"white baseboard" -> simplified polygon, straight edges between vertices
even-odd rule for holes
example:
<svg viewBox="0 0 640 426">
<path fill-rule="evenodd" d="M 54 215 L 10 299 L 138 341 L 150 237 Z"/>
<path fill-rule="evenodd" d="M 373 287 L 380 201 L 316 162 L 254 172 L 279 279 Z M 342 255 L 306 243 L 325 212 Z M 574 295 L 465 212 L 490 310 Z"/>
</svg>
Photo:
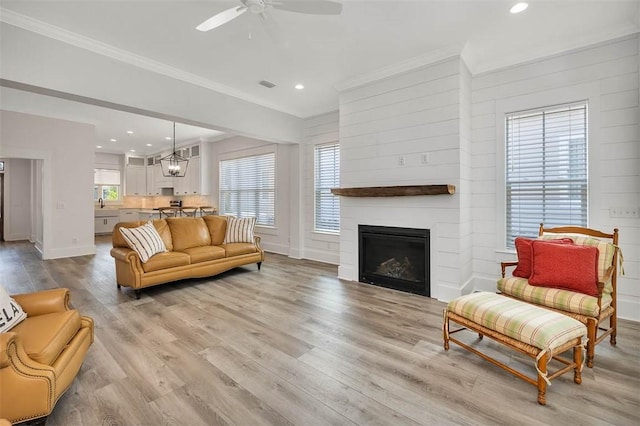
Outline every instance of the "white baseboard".
<svg viewBox="0 0 640 426">
<path fill-rule="evenodd" d="M 345 280 L 350 281 L 358 281 L 356 276 L 352 267 L 339 266 L 338 271 L 338 277 Z"/>
<path fill-rule="evenodd" d="M 81 256 L 88 255 L 92 255 L 96 253 L 95 245 L 89 245 L 91 246 L 68 247 L 60 248 L 46 249 L 42 252 L 42 256 L 43 260 L 52 259 Z"/>
<path fill-rule="evenodd" d="M 339 257 L 339 253 L 320 250 L 308 250 L 308 249 L 304 251 L 304 258 L 307 259 L 335 265 L 338 265 L 340 261 Z"/>
</svg>

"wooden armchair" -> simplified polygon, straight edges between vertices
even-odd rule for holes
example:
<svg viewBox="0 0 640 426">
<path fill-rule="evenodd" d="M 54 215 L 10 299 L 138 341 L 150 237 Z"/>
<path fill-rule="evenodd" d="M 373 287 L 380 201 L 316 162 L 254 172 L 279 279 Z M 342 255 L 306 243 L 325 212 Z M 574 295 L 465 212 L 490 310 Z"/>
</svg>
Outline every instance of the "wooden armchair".
<svg viewBox="0 0 640 426">
<path fill-rule="evenodd" d="M 506 268 L 518 266 L 518 262 L 501 262 L 502 278 L 498 280 L 497 288 L 503 295 L 518 299 L 562 313 L 576 319 L 586 325 L 588 333 L 587 352 L 587 367 L 593 367 L 595 351 L 595 346 L 609 336 L 611 345 L 616 345 L 617 310 L 617 266 L 619 253 L 618 244 L 618 228 L 614 229 L 612 234 L 588 228 L 571 226 L 563 227 L 546 228 L 540 223 L 539 234 L 539 239 L 551 240 L 549 239 L 571 238 L 576 245 L 595 246 L 598 250 L 598 272 L 597 297 L 569 290 L 556 288 L 535 286 L 529 284 L 528 279 L 514 276 L 506 276 Z M 609 327 L 603 326 L 605 320 L 609 318 Z"/>
</svg>

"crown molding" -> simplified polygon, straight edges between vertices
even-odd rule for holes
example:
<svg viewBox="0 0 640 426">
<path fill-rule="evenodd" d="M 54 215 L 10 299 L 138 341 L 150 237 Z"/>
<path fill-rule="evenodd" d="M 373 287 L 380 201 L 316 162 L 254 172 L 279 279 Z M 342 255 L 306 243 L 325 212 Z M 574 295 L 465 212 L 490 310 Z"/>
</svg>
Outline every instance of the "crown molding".
<svg viewBox="0 0 640 426">
<path fill-rule="evenodd" d="M 265 101 L 227 86 L 188 72 L 154 60 L 64 29 L 7 9 L 0 6 L 0 21 L 13 26 L 53 39 L 57 40 L 130 65 L 179 80 L 265 107 L 271 109 L 298 117 L 299 113 Z"/>
<path fill-rule="evenodd" d="M 593 35 L 587 38 L 582 38 L 578 41 L 573 42 L 541 49 L 531 50 L 523 53 L 502 57 L 498 60 L 487 62 L 485 60 L 481 63 L 465 48 L 462 55 L 470 70 L 472 75 L 476 75 L 520 65 L 570 52 L 593 47 L 599 44 L 604 44 L 614 40 L 640 34 L 640 27 L 634 24 L 630 24 L 626 26 L 617 28 L 614 30 L 601 32 Z"/>
<path fill-rule="evenodd" d="M 459 56 L 463 50 L 464 44 L 456 44 L 405 60 L 397 63 L 355 76 L 335 85 L 335 89 L 340 92 L 348 90 L 390 77 L 399 74 L 410 71 L 448 59 Z"/>
</svg>

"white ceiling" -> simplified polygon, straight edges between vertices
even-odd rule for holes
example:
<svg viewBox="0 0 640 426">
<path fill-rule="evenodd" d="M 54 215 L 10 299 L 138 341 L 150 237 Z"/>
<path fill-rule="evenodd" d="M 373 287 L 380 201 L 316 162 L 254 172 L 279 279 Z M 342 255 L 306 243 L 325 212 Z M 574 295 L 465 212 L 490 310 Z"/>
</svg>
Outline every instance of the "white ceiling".
<svg viewBox="0 0 640 426">
<path fill-rule="evenodd" d="M 530 8 L 518 15 L 510 15 L 509 9 L 516 1 L 492 0 L 379 0 L 344 0 L 342 14 L 338 16 L 318 16 L 293 13 L 280 10 L 269 10 L 267 22 L 249 13 L 204 34 L 194 27 L 214 14 L 239 4 L 239 0 L 194 1 L 184 0 L 162 1 L 2 1 L 1 8 L 25 16 L 206 79 L 221 90 L 299 117 L 306 117 L 338 109 L 337 87 L 343 88 L 356 81 L 366 81 L 368 76 L 384 75 L 384 71 L 397 64 L 412 63 L 444 55 L 462 54 L 472 72 L 476 73 L 590 44 L 599 41 L 640 31 L 640 0 L 573 1 L 569 0 L 529 0 Z M 8 89 L 3 89 L 1 107 L 9 109 L 17 96 L 5 98 Z M 257 84 L 263 79 L 278 85 L 271 90 Z M 302 92 L 293 88 L 297 82 L 307 86 Z"/>
</svg>

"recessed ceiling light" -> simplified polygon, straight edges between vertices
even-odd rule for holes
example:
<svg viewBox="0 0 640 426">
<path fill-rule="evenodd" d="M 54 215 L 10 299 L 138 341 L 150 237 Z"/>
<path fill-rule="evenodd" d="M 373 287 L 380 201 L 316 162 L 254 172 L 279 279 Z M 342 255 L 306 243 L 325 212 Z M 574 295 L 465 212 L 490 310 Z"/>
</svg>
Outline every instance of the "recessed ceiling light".
<svg viewBox="0 0 640 426">
<path fill-rule="evenodd" d="M 118 140 L 114 138 L 112 138 L 111 137 L 110 142 L 115 142 Z"/>
<path fill-rule="evenodd" d="M 100 145 L 96 145 L 96 148 L 102 148 L 102 146 Z"/>
<path fill-rule="evenodd" d="M 150 147 L 153 145 L 151 143 L 147 143 L 146 146 Z"/>
<path fill-rule="evenodd" d="M 522 12 L 528 8 L 528 3 L 524 2 L 520 2 L 511 7 L 510 12 L 510 13 L 515 14 Z"/>
<path fill-rule="evenodd" d="M 134 132 L 130 130 L 126 131 L 127 134 L 132 135 Z"/>
<path fill-rule="evenodd" d="M 303 84 L 299 83 L 294 86 L 296 88 L 294 89 L 300 90 L 304 89 L 305 86 Z"/>
<path fill-rule="evenodd" d="M 168 136 L 164 138 L 166 139 L 164 140 L 172 140 L 172 138 Z"/>
<path fill-rule="evenodd" d="M 136 152 L 136 150 L 135 149 L 131 149 L 130 152 Z"/>
</svg>

